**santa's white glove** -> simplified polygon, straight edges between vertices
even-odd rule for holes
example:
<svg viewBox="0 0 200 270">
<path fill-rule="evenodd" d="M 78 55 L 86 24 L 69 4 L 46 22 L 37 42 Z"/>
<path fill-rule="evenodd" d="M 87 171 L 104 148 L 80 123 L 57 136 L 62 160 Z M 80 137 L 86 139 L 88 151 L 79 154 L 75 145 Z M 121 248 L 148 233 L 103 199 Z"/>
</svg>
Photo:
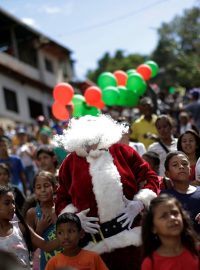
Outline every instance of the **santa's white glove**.
<svg viewBox="0 0 200 270">
<path fill-rule="evenodd" d="M 121 215 L 117 220 L 117 222 L 123 222 L 122 227 L 126 227 L 128 224 L 128 229 L 131 229 L 132 224 L 135 218 L 144 208 L 144 206 L 142 202 L 137 200 L 129 200 L 124 196 L 123 195 L 123 199 L 125 203 L 125 207 L 122 213 L 122 217 Z"/>
<path fill-rule="evenodd" d="M 98 229 L 100 228 L 99 224 L 95 222 L 97 222 L 100 220 L 96 217 L 88 217 L 87 214 L 90 210 L 89 208 L 87 209 L 82 211 L 78 213 L 77 214 L 77 215 L 79 218 L 81 222 L 81 225 L 84 231 L 88 233 L 92 233 L 93 234 L 98 233 Z"/>
</svg>

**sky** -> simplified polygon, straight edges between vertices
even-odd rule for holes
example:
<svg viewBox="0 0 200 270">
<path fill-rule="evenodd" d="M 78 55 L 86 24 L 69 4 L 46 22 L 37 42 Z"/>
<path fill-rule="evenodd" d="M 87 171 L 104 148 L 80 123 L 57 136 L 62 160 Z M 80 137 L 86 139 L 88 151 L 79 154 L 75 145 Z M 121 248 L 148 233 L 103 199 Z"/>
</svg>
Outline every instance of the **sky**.
<svg viewBox="0 0 200 270">
<path fill-rule="evenodd" d="M 156 47 L 158 40 L 157 30 L 163 22 L 169 23 L 175 16 L 182 16 L 185 9 L 191 8 L 200 4 L 200 0 L 98 0 L 31 0 L 0 0 L 0 7 L 55 41 L 68 48 L 72 51 L 72 59 L 75 60 L 75 70 L 77 78 L 84 80 L 86 73 L 89 69 L 94 70 L 97 66 L 98 59 L 101 59 L 105 52 L 109 52 L 111 56 L 118 50 L 123 50 L 125 55 L 136 53 L 143 54 L 150 54 Z"/>
</svg>

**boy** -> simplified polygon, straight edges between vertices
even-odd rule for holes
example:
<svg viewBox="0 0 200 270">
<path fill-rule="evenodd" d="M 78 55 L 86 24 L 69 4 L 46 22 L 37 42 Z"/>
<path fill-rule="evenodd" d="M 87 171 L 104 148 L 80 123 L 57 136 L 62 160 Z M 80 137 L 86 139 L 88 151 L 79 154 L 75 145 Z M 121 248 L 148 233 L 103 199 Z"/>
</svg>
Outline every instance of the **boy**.
<svg viewBox="0 0 200 270">
<path fill-rule="evenodd" d="M 48 146 L 42 146 L 38 148 L 36 152 L 36 162 L 39 170 L 44 170 L 53 173 L 56 177 L 57 175 L 57 166 L 58 164 L 55 153 L 54 152 L 52 147 Z"/>
<path fill-rule="evenodd" d="M 79 241 L 84 237 L 84 233 L 81 227 L 81 223 L 79 217 L 72 213 L 64 213 L 58 217 L 56 224 L 56 233 L 57 237 L 62 243 L 63 252 L 51 258 L 46 265 L 45 270 L 54 270 L 58 268 L 65 267 L 73 267 L 79 270 L 109 270 L 106 266 L 99 255 L 91 251 L 86 250 L 82 249 L 79 245 Z"/>
</svg>

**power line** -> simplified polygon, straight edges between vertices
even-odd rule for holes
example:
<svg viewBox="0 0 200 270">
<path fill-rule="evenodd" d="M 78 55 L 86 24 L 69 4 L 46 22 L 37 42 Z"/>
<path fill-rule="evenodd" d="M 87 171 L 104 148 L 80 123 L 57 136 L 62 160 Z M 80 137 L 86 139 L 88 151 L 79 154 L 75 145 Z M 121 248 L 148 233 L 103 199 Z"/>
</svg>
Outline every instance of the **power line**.
<svg viewBox="0 0 200 270">
<path fill-rule="evenodd" d="M 99 23 L 96 24 L 83 27 L 77 28 L 74 30 L 66 33 L 66 35 L 71 35 L 79 33 L 84 32 L 95 29 L 111 24 L 116 22 L 122 20 L 126 19 L 131 16 L 136 15 L 144 11 L 154 7 L 163 3 L 164 2 L 169 1 L 167 0 L 160 0 L 153 3 L 137 10 L 133 11 L 130 12 L 121 16 Z M 58 36 L 64 36 L 62 35 L 64 34 L 60 35 Z"/>
</svg>

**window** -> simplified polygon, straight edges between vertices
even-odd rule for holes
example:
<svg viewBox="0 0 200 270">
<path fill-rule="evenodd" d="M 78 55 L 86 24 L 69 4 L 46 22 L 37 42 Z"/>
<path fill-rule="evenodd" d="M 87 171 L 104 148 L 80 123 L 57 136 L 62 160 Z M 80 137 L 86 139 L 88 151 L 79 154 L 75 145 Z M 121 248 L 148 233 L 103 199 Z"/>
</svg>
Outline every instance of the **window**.
<svg viewBox="0 0 200 270">
<path fill-rule="evenodd" d="M 52 73 L 53 73 L 53 65 L 52 61 L 46 58 L 45 59 L 45 66 L 46 70 Z"/>
<path fill-rule="evenodd" d="M 7 110 L 17 113 L 19 112 L 17 100 L 17 97 L 16 92 L 7 88 L 3 88 L 4 96 L 5 103 L 6 107 Z"/>
<path fill-rule="evenodd" d="M 42 103 L 36 101 L 30 98 L 28 98 L 29 112 L 31 118 L 35 119 L 38 117 L 36 116 L 42 115 L 44 114 L 43 109 Z"/>
</svg>

